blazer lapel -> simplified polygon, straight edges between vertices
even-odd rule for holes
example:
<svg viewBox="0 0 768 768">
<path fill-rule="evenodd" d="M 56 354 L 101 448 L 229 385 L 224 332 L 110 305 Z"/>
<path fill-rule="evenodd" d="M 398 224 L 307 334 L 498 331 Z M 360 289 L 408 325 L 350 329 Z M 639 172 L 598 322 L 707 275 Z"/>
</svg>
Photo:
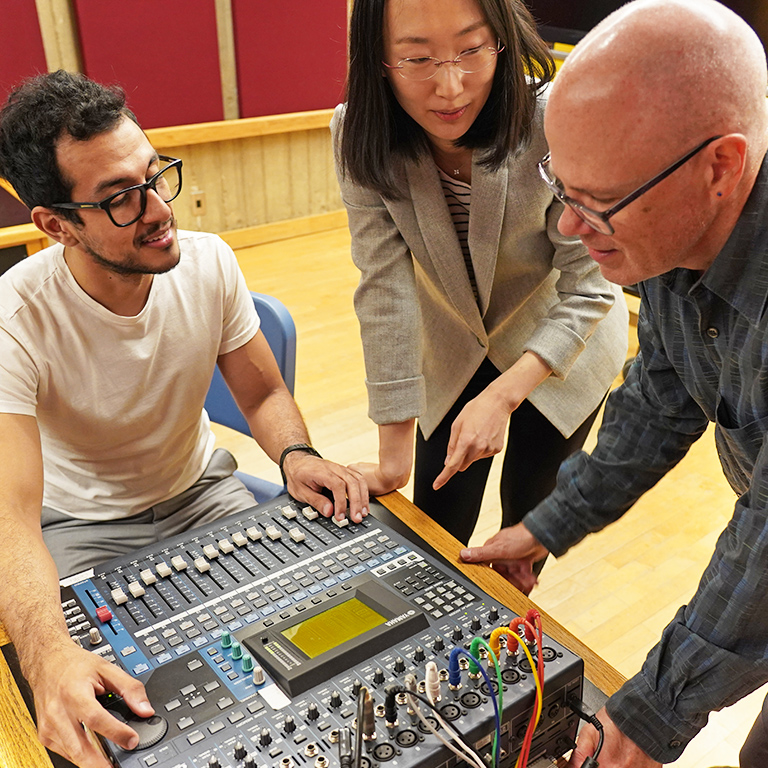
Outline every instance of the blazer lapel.
<svg viewBox="0 0 768 768">
<path fill-rule="evenodd" d="M 474 297 L 456 232 L 446 204 L 438 173 L 434 164 L 429 158 L 422 158 L 418 161 L 406 163 L 407 178 L 418 227 L 435 271 L 443 284 L 445 292 L 459 313 L 476 334 L 484 334 L 480 312 Z"/>
<path fill-rule="evenodd" d="M 483 156 L 476 151 L 473 155 L 469 234 L 469 245 L 479 294 L 480 312 L 484 316 L 489 304 L 494 280 L 506 200 L 508 193 L 508 167 L 506 163 L 497 171 L 491 171 L 476 162 Z"/>
</svg>

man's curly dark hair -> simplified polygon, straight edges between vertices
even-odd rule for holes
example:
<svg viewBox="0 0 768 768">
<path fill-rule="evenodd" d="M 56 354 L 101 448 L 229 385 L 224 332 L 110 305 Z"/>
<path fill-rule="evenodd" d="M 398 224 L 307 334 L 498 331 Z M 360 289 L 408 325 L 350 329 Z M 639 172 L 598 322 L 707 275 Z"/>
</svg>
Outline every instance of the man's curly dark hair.
<svg viewBox="0 0 768 768">
<path fill-rule="evenodd" d="M 137 122 L 135 116 L 125 105 L 125 96 L 121 87 L 101 85 L 80 74 L 60 70 L 25 80 L 11 92 L 0 113 L 0 176 L 11 184 L 27 207 L 42 206 L 52 208 L 54 202 L 70 202 L 73 181 L 64 177 L 59 168 L 56 155 L 57 144 L 64 135 L 83 142 L 115 127 L 125 116 Z M 73 221 L 80 222 L 77 212 L 61 209 L 61 215 Z"/>
</svg>

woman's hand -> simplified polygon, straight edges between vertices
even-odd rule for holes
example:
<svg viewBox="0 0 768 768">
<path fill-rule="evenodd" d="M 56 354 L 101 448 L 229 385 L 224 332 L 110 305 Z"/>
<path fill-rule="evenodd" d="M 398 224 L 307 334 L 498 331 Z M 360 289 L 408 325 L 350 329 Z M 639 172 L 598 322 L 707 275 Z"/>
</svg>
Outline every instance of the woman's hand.
<svg viewBox="0 0 768 768">
<path fill-rule="evenodd" d="M 350 468 L 362 474 L 368 486 L 369 494 L 376 496 L 383 495 L 403 487 L 409 481 L 413 460 L 413 453 L 415 420 L 411 419 L 405 422 L 379 425 L 379 463 L 363 462 L 350 465 Z"/>
<path fill-rule="evenodd" d="M 517 362 L 464 407 L 452 425 L 444 468 L 433 483 L 433 489 L 438 490 L 457 472 L 465 470 L 476 460 L 495 455 L 503 449 L 506 426 L 510 415 L 528 396 L 535 388 L 551 374 L 551 368 L 535 353 L 526 350 Z"/>
</svg>

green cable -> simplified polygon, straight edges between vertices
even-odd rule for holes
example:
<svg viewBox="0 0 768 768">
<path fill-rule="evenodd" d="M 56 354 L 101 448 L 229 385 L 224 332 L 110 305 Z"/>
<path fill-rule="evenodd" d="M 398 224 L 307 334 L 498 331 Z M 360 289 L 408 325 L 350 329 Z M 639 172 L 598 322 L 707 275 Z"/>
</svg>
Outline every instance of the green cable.
<svg viewBox="0 0 768 768">
<path fill-rule="evenodd" d="M 477 658 L 477 647 L 484 647 L 491 658 L 495 661 L 494 666 L 496 673 L 498 689 L 497 699 L 500 723 L 503 716 L 503 693 L 502 682 L 499 659 L 486 641 L 480 637 L 475 637 L 472 641 L 470 647 L 470 654 Z M 494 733 L 493 755 L 494 765 L 498 765 L 498 752 L 499 746 L 496 733 Z M 478 674 L 480 668 L 470 659 L 469 671 L 474 674 Z M 490 693 L 493 697 L 494 693 L 491 687 Z"/>
</svg>

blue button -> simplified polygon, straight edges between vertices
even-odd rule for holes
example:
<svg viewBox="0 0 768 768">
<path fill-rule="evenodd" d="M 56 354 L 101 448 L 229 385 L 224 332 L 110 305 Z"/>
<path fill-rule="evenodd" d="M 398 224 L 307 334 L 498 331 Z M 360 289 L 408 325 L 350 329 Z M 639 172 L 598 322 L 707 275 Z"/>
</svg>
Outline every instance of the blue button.
<svg viewBox="0 0 768 768">
<path fill-rule="evenodd" d="M 218 628 L 211 632 L 211 637 L 212 639 L 216 639 L 220 638 L 223 633 L 224 629 Z"/>
<path fill-rule="evenodd" d="M 191 651 L 190 645 L 186 644 L 178 645 L 174 650 L 177 655 L 180 656 Z"/>
<path fill-rule="evenodd" d="M 383 561 L 387 561 L 393 558 L 393 554 L 391 552 L 387 552 L 381 555 L 381 560 Z"/>
<path fill-rule="evenodd" d="M 330 577 L 322 582 L 325 587 L 330 587 L 336 584 L 338 580 L 334 577 Z"/>
<path fill-rule="evenodd" d="M 284 598 L 277 602 L 277 607 L 282 609 L 291 606 L 292 602 L 290 598 Z"/>
<path fill-rule="evenodd" d="M 299 602 L 307 598 L 307 593 L 303 591 L 301 591 L 293 595 L 293 601 L 295 602 Z"/>
<path fill-rule="evenodd" d="M 359 574 L 364 572 L 367 570 L 365 566 L 361 564 L 354 566 L 352 570 L 353 570 L 354 573 Z"/>
<path fill-rule="evenodd" d="M 408 550 L 407 548 L 403 546 L 399 546 L 394 550 L 394 554 L 398 555 L 406 553 Z"/>
<path fill-rule="evenodd" d="M 348 571 L 346 571 L 339 574 L 338 575 L 339 580 L 341 581 L 345 581 L 351 578 L 352 574 Z"/>
<path fill-rule="evenodd" d="M 200 647 L 206 644 L 208 640 L 206 635 L 194 639 L 193 643 L 195 647 Z"/>
<path fill-rule="evenodd" d="M 265 606 L 261 611 L 262 615 L 266 616 L 271 614 L 275 612 L 275 610 L 274 606 Z"/>
<path fill-rule="evenodd" d="M 371 560 L 370 560 L 368 564 L 369 568 L 373 568 L 377 566 L 380 565 L 381 560 L 380 562 L 379 558 L 375 558 Z"/>
<path fill-rule="evenodd" d="M 319 584 L 315 584 L 311 586 L 310 586 L 307 591 L 311 594 L 317 594 L 317 593 L 322 591 L 323 587 Z"/>
<path fill-rule="evenodd" d="M 228 629 L 229 630 L 233 632 L 243 627 L 243 623 L 241 621 L 237 620 L 227 625 Z"/>
<path fill-rule="evenodd" d="M 145 663 L 140 663 L 133 667 L 133 674 L 138 675 L 143 673 L 149 671 L 150 667 Z"/>
<path fill-rule="evenodd" d="M 166 652 L 161 654 L 157 656 L 155 660 L 158 664 L 162 664 L 168 662 L 173 658 L 171 654 Z"/>
<path fill-rule="evenodd" d="M 249 624 L 254 622 L 255 621 L 259 618 L 257 614 L 255 613 L 251 613 L 245 617 L 245 622 Z"/>
</svg>

